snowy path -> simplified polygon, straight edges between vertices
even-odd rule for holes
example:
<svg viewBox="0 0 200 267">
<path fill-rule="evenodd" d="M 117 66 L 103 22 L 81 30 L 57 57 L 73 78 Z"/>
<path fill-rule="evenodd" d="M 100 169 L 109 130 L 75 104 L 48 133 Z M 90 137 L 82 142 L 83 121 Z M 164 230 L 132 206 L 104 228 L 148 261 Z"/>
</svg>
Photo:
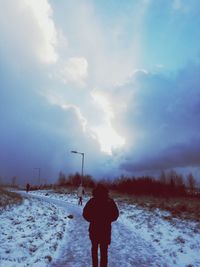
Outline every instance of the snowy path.
<svg viewBox="0 0 200 267">
<path fill-rule="evenodd" d="M 158 253 L 152 245 L 143 239 L 137 234 L 135 233 L 126 225 L 119 219 L 117 222 L 113 223 L 112 228 L 112 242 L 109 248 L 109 267 L 141 267 L 160 266 L 164 267 L 169 266 L 163 262 L 166 262 Z M 82 207 L 60 200 L 44 197 L 39 197 L 39 198 L 59 206 L 65 208 L 67 213 L 66 215 L 73 214 L 74 218 L 70 222 L 69 232 L 66 235 L 66 240 L 62 243 L 64 244 L 62 248 L 59 253 L 59 259 L 53 261 L 50 265 L 50 267 L 60 267 L 64 266 L 73 267 L 87 267 L 91 266 L 90 243 L 88 236 L 88 224 L 82 217 Z"/>
</svg>

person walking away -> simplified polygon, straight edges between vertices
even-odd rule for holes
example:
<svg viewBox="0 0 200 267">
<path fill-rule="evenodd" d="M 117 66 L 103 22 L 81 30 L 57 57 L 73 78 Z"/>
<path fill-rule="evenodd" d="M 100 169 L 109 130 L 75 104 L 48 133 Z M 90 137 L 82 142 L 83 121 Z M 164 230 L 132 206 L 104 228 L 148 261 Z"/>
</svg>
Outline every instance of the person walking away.
<svg viewBox="0 0 200 267">
<path fill-rule="evenodd" d="M 84 189 L 82 185 L 81 184 L 78 188 L 78 193 L 77 191 L 78 199 L 78 205 L 82 205 L 83 196 L 85 192 L 84 193 Z"/>
<path fill-rule="evenodd" d="M 30 189 L 30 184 L 28 182 L 26 185 L 26 192 L 28 193 Z"/>
<path fill-rule="evenodd" d="M 113 221 L 116 221 L 119 215 L 119 210 L 113 199 L 110 198 L 108 189 L 102 184 L 97 184 L 96 188 L 93 191 L 93 196 L 86 204 L 83 210 L 83 215 L 84 219 L 90 223 L 89 228 L 89 235 L 91 242 L 92 248 L 91 246 L 92 261 L 93 267 L 98 267 L 98 247 L 100 247 L 100 267 L 107 267 L 108 257 L 108 247 L 111 242 L 111 225 Z"/>
</svg>

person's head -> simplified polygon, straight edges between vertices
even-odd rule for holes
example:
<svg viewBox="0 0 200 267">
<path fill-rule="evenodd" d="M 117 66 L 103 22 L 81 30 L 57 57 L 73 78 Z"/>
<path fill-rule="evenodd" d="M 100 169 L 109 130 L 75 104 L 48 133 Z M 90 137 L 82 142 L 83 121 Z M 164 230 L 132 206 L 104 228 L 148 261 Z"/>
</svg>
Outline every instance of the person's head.
<svg viewBox="0 0 200 267">
<path fill-rule="evenodd" d="M 109 192 L 108 188 L 104 185 L 100 183 L 98 183 L 95 188 L 94 188 L 92 193 L 94 198 L 101 199 L 107 199 L 109 194 Z"/>
</svg>

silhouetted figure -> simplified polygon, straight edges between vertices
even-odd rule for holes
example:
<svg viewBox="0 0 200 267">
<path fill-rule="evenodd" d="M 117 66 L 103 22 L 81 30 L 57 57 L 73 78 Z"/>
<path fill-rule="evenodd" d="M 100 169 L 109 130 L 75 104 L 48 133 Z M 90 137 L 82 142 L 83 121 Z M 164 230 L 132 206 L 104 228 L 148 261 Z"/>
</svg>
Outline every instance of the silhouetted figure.
<svg viewBox="0 0 200 267">
<path fill-rule="evenodd" d="M 28 182 L 26 185 L 26 192 L 28 193 L 30 190 L 30 184 Z"/>
<path fill-rule="evenodd" d="M 103 184 L 98 184 L 93 191 L 93 197 L 86 204 L 83 210 L 83 217 L 90 223 L 89 228 L 89 235 L 92 245 L 91 251 L 92 255 L 92 259 L 93 267 L 98 267 L 98 247 L 100 247 L 100 267 L 107 267 L 108 257 L 108 246 L 111 242 L 111 223 L 117 219 L 119 215 L 118 209 L 113 199 L 109 198 L 108 190 Z"/>
<path fill-rule="evenodd" d="M 82 185 L 81 184 L 78 188 L 78 192 L 77 193 L 79 201 L 78 199 L 78 205 L 82 205 L 83 196 L 85 192 L 84 193 L 84 189 Z"/>
</svg>

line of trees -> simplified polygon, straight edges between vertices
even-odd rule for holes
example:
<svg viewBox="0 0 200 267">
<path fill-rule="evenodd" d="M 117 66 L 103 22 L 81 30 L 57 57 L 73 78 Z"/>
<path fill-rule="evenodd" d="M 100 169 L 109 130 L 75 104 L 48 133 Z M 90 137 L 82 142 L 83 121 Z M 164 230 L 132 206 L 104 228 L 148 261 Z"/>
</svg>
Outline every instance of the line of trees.
<svg viewBox="0 0 200 267">
<path fill-rule="evenodd" d="M 162 171 L 157 179 L 153 177 L 148 176 L 136 177 L 130 177 L 122 175 L 122 176 L 113 180 L 96 180 L 90 175 L 84 175 L 83 180 L 84 187 L 93 188 L 97 182 L 101 182 L 105 184 L 108 188 L 124 193 L 139 195 L 168 196 L 196 196 L 200 197 L 200 190 L 197 186 L 197 182 L 192 173 L 190 173 L 184 177 L 180 174 L 173 170 L 167 172 Z M 38 186 L 31 186 L 31 190 L 56 188 L 54 187 L 58 186 L 73 186 L 78 187 L 81 182 L 81 176 L 78 172 L 74 174 L 66 175 L 60 171 L 58 179 L 56 184 L 45 184 Z M 11 180 L 11 186 L 17 186 L 17 177 L 13 176 Z M 2 184 L 2 179 L 0 179 L 0 184 Z"/>
<path fill-rule="evenodd" d="M 104 183 L 108 188 L 124 193 L 139 195 L 144 195 L 163 196 L 167 197 L 168 196 L 200 196 L 200 192 L 197 188 L 197 182 L 191 172 L 186 177 L 186 179 L 180 174 L 173 170 L 169 171 L 171 172 L 166 173 L 162 171 L 159 178 L 155 179 L 154 177 L 146 176 L 138 177 L 134 177 L 122 176 L 113 180 L 101 180 L 100 182 Z M 60 171 L 57 184 L 60 186 L 76 186 L 76 187 L 80 184 L 81 180 L 81 174 L 77 173 L 67 176 Z M 97 181 L 93 177 L 89 175 L 85 175 L 83 178 L 83 183 L 85 187 L 93 188 Z"/>
<path fill-rule="evenodd" d="M 58 181 L 58 185 L 63 186 L 76 186 L 76 187 L 80 185 L 81 181 L 81 176 L 78 172 L 74 174 L 71 174 L 67 176 L 62 172 L 59 173 Z M 83 178 L 85 188 L 86 187 L 94 188 L 93 187 L 95 186 L 96 182 L 93 177 L 89 175 L 85 175 Z"/>
</svg>

